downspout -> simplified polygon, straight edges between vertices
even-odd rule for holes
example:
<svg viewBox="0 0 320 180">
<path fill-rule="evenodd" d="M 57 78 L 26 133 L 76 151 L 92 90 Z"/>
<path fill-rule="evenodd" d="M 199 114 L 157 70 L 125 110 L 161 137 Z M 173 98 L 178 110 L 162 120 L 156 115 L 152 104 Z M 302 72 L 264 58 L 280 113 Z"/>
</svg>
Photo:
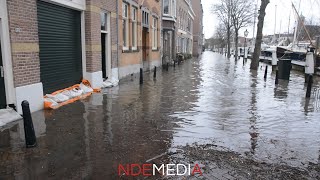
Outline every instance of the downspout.
<svg viewBox="0 0 320 180">
<path fill-rule="evenodd" d="M 160 12 L 160 18 L 159 23 L 160 21 L 160 66 L 162 66 L 163 52 L 163 44 L 164 46 L 163 41 L 164 40 L 163 33 L 164 33 L 163 30 L 162 21 L 163 11 L 162 7 L 163 9 L 163 1 L 161 1 Z"/>
<path fill-rule="evenodd" d="M 116 17 L 117 33 L 117 60 L 118 76 L 118 80 L 119 78 L 119 67 L 120 69 L 119 64 L 119 58 L 120 60 L 119 55 L 119 9 L 118 0 L 116 2 L 116 8 L 117 6 L 116 13 L 117 17 Z"/>
</svg>

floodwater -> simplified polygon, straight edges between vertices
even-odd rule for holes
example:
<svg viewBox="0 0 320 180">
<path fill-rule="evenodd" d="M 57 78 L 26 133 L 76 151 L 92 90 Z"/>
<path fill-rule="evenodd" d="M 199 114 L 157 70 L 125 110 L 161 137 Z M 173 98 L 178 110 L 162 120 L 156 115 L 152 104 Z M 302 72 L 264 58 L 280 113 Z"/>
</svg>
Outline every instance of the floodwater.
<svg viewBox="0 0 320 180">
<path fill-rule="evenodd" d="M 33 114 L 33 118 L 38 144 L 37 148 L 25 149 L 23 123 L 19 122 L 0 131 L 0 179 L 99 179 L 103 177 L 107 179 L 119 179 L 117 168 L 119 164 L 142 164 L 169 152 L 174 152 L 177 148 L 189 145 L 214 144 L 224 149 L 239 153 L 256 161 L 277 164 L 283 164 L 302 168 L 311 163 L 318 164 L 320 160 L 320 99 L 313 97 L 309 100 L 304 99 L 306 88 L 304 81 L 304 74 L 292 70 L 290 82 L 280 81 L 278 86 L 274 85 L 275 75 L 269 66 L 268 78 L 264 80 L 265 64 L 261 63 L 262 68 L 255 72 L 251 72 L 249 68 L 250 64 L 249 60 L 243 65 L 242 61 L 227 60 L 224 56 L 211 52 L 206 52 L 198 59 L 188 60 L 175 68 L 171 67 L 168 72 L 164 70 L 158 71 L 157 78 L 153 79 L 153 73 L 145 73 L 144 84 L 140 87 L 138 76 L 132 76 L 122 81 L 118 87 L 104 90 L 85 99 L 52 111 L 41 111 Z M 319 79 L 315 78 L 314 89 L 319 88 Z"/>
</svg>

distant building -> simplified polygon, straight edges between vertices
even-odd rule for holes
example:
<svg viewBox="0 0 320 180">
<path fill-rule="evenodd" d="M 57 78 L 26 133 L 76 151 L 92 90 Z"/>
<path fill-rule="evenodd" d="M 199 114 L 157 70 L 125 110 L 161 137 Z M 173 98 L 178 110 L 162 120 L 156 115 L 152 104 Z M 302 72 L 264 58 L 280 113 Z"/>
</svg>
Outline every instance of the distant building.
<svg viewBox="0 0 320 180">
<path fill-rule="evenodd" d="M 177 44 L 176 49 L 177 53 L 192 54 L 193 50 L 193 26 L 195 15 L 195 14 L 192 7 L 191 0 L 177 0 L 177 40 L 176 38 Z"/>
<path fill-rule="evenodd" d="M 201 0 L 191 0 L 192 4 L 192 7 L 195 13 L 194 23 L 193 28 L 193 56 L 199 56 L 201 53 L 202 55 L 203 44 L 204 46 L 204 41 L 203 36 L 204 38 L 203 31 L 203 8 L 201 2 Z"/>
<path fill-rule="evenodd" d="M 177 32 L 176 25 L 176 0 L 163 0 L 162 11 L 162 51 L 162 63 L 165 64 L 171 62 L 175 59 L 176 55 L 176 30 Z"/>
</svg>

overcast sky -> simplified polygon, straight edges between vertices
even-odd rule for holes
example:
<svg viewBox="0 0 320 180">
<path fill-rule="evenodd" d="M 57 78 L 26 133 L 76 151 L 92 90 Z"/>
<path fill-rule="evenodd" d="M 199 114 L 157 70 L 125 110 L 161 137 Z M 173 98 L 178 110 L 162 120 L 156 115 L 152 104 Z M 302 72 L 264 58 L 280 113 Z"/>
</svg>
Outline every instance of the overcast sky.
<svg viewBox="0 0 320 180">
<path fill-rule="evenodd" d="M 288 32 L 288 27 L 291 34 L 295 25 L 296 19 L 293 9 L 291 5 L 292 1 L 298 10 L 299 8 L 299 4 L 300 0 L 271 0 L 267 7 L 263 32 L 264 35 L 269 34 L 274 34 L 275 26 L 276 28 L 276 33 L 282 32 Z M 219 2 L 221 0 L 201 0 L 203 5 L 204 13 L 204 28 L 205 38 L 209 38 L 213 35 L 218 24 L 218 20 L 216 16 L 211 13 L 212 5 Z M 320 6 L 320 0 L 301 0 L 300 7 L 300 11 L 307 19 L 313 18 L 314 20 L 319 22 L 320 16 L 319 12 Z M 252 37 L 253 33 L 253 26 L 249 27 L 241 29 L 239 35 L 243 37 L 243 33 L 246 29 L 250 32 L 248 37 Z M 258 8 L 259 10 L 261 0 L 248 0 L 258 4 Z M 290 25 L 289 22 L 289 16 L 290 18 Z M 274 16 L 276 12 L 277 16 Z M 276 21 L 276 27 L 275 25 Z"/>
</svg>

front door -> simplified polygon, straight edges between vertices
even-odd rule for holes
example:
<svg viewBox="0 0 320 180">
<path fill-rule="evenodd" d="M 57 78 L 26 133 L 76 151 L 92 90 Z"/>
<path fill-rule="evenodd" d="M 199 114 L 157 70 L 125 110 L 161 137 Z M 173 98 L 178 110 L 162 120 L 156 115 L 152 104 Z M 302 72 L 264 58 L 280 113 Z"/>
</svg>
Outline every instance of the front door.
<svg viewBox="0 0 320 180">
<path fill-rule="evenodd" d="M 149 47 L 148 40 L 148 35 L 149 37 L 148 29 L 144 27 L 143 29 L 142 38 L 142 43 L 143 57 L 143 61 L 147 61 L 148 57 L 148 45 Z"/>
<path fill-rule="evenodd" d="M 6 108 L 6 100 L 5 91 L 4 76 L 4 70 L 2 58 L 1 42 L 1 38 L 0 41 L 0 109 L 5 108 Z"/>
</svg>

